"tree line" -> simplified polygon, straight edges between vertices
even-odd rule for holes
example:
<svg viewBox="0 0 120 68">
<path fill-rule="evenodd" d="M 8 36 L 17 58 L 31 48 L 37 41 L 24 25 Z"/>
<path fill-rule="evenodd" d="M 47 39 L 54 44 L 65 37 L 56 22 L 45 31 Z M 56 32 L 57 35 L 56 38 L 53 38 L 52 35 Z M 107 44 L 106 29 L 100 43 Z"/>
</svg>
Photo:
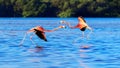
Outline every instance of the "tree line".
<svg viewBox="0 0 120 68">
<path fill-rule="evenodd" d="M 75 17 L 79 16 L 90 17 L 120 17 L 120 1 L 118 0 L 0 0 L 0 17 Z"/>
</svg>

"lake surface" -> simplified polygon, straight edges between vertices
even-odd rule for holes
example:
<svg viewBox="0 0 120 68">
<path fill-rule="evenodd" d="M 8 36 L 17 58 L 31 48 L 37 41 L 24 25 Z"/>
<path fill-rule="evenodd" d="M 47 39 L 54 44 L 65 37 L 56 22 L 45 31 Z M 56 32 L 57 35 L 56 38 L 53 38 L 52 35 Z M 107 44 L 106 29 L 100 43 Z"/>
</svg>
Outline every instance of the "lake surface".
<svg viewBox="0 0 120 68">
<path fill-rule="evenodd" d="M 47 68 L 120 68 L 120 18 L 85 18 L 85 19 L 89 25 L 90 26 L 93 28 L 93 31 L 90 35 L 88 40 L 86 37 L 81 39 L 82 33 L 79 29 L 71 29 L 67 27 L 64 29 L 60 29 L 54 32 L 46 32 L 46 35 L 48 42 L 45 42 L 37 37 L 35 34 L 33 37 L 33 39 L 37 45 L 38 45 L 42 48 L 36 48 L 36 45 L 32 44 L 32 42 L 30 40 L 31 33 L 27 35 L 22 46 L 19 46 L 19 44 L 23 38 L 26 31 L 32 28 L 33 27 L 40 25 L 44 27 L 46 29 L 50 30 L 57 27 L 61 25 L 64 25 L 59 23 L 61 20 L 64 20 L 71 23 L 73 26 L 77 24 L 78 22 L 77 18 L 0 18 L 0 68 Z M 85 36 L 89 33 L 89 29 L 85 31 Z"/>
</svg>

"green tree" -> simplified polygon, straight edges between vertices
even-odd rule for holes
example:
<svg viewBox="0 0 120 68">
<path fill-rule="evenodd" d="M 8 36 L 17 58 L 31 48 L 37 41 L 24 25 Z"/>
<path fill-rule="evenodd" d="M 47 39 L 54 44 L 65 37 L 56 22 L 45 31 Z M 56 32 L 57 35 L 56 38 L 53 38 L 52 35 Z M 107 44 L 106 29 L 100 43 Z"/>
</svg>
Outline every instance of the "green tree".
<svg viewBox="0 0 120 68">
<path fill-rule="evenodd" d="M 40 15 L 44 12 L 46 8 L 46 4 L 42 4 L 39 0 L 28 0 L 30 1 L 26 3 L 23 7 L 23 11 L 22 15 L 25 17 L 32 17 Z"/>
<path fill-rule="evenodd" d="M 2 17 L 5 16 L 3 17 L 8 17 L 13 16 L 14 11 L 13 10 L 13 6 L 10 0 L 0 0 L 0 9 L 1 13 L 0 16 Z M 10 14 L 7 14 L 8 13 Z"/>
<path fill-rule="evenodd" d="M 0 0 L 0 17 L 75 17 L 79 16 L 94 17 L 120 17 L 120 1 L 118 0 Z"/>
</svg>

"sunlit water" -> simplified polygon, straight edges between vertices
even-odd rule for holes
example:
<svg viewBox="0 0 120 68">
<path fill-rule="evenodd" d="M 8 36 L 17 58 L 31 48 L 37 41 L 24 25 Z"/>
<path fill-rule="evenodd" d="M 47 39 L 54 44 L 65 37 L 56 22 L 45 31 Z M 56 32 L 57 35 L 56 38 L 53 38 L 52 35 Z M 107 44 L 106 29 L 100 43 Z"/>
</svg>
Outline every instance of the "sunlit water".
<svg viewBox="0 0 120 68">
<path fill-rule="evenodd" d="M 82 32 L 78 29 L 71 29 L 67 27 L 66 29 L 59 29 L 58 31 L 52 32 L 46 32 L 46 35 L 48 42 L 45 42 L 37 37 L 36 34 L 33 38 L 33 39 L 37 45 L 41 46 L 43 48 L 36 48 L 36 45 L 32 44 L 32 42 L 30 40 L 31 33 L 27 35 L 27 36 L 22 46 L 19 46 L 19 44 L 23 37 L 26 31 L 35 26 L 40 25 L 44 27 L 46 29 L 50 30 L 57 27 L 62 24 L 59 23 L 60 20 L 64 20 L 70 22 L 73 26 L 77 24 L 78 21 L 77 18 L 0 18 L 0 68 L 120 68 L 120 18 L 85 18 L 85 19 L 89 25 L 93 28 L 93 32 L 89 37 L 89 39 L 83 38 L 79 38 L 82 36 Z M 89 29 L 88 31 L 87 29 L 85 34 L 89 33 Z M 88 48 L 83 48 L 86 46 Z"/>
</svg>

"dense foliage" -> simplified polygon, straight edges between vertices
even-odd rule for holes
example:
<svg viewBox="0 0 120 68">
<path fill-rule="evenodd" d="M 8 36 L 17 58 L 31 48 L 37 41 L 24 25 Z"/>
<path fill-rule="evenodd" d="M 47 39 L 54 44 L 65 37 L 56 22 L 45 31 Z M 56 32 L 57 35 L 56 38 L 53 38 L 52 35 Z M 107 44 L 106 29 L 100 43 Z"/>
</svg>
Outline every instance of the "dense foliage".
<svg viewBox="0 0 120 68">
<path fill-rule="evenodd" d="M 120 0 L 0 0 L 0 17 L 75 17 L 79 16 L 90 17 L 120 17 Z"/>
</svg>

